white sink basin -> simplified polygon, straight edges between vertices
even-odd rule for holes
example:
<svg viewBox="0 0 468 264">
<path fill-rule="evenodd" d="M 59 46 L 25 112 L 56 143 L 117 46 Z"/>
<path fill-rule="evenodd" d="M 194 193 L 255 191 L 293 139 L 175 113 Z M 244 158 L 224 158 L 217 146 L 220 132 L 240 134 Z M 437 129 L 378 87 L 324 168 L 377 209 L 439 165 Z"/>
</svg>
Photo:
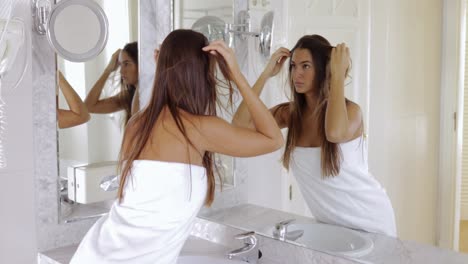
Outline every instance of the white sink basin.
<svg viewBox="0 0 468 264">
<path fill-rule="evenodd" d="M 202 239 L 190 236 L 185 243 L 181 251 L 181 255 L 178 257 L 177 264 L 245 264 L 247 263 L 242 261 L 236 260 L 230 260 L 226 257 L 226 253 L 231 250 L 223 246 L 223 245 L 215 243 Z"/>
<path fill-rule="evenodd" d="M 224 257 L 208 256 L 180 256 L 177 261 L 177 264 L 246 264 L 246 262 L 244 262 L 236 260 L 230 260 Z"/>
<path fill-rule="evenodd" d="M 288 225 L 287 230 L 288 233 L 293 232 L 292 234 L 297 234 L 300 230 L 304 231 L 301 237 L 296 237 L 293 241 L 299 244 L 301 244 L 315 250 L 326 252 L 331 254 L 348 256 L 349 257 L 360 257 L 371 252 L 373 248 L 373 244 L 372 240 L 362 235 L 358 232 L 350 229 L 338 226 L 319 223 L 300 223 L 296 224 L 292 224 Z M 273 234 L 273 228 L 272 230 L 269 235 Z"/>
</svg>

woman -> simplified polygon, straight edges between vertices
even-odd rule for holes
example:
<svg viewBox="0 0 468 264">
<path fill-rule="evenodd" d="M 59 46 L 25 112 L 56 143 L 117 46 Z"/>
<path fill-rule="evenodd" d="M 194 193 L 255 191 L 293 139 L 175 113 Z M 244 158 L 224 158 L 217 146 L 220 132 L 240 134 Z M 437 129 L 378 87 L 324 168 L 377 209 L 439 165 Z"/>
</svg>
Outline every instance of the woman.
<svg viewBox="0 0 468 264">
<path fill-rule="evenodd" d="M 90 230 L 81 243 L 70 263 L 176 263 L 177 257 L 190 231 L 194 219 L 202 205 L 209 205 L 214 201 L 215 184 L 213 158 L 214 152 L 241 157 L 253 156 L 274 151 L 282 146 L 283 140 L 280 130 L 266 107 L 252 91 L 240 70 L 232 50 L 219 40 L 210 44 L 202 34 L 189 30 L 175 30 L 169 34 L 162 44 L 158 59 L 152 96 L 147 107 L 132 117 L 125 129 L 120 158 L 120 164 L 122 169 L 119 193 L 119 200 L 115 202 L 107 216 L 100 219 Z M 217 84 L 216 65 L 218 65 L 232 93 L 231 81 L 235 83 L 244 99 L 251 114 L 256 130 L 237 127 L 216 116 Z"/>
<path fill-rule="evenodd" d="M 90 115 L 86 106 L 83 102 L 80 97 L 73 88 L 64 77 L 62 73 L 58 70 L 58 79 L 59 81 L 58 86 L 62 92 L 67 103 L 70 109 L 69 110 L 61 109 L 57 109 L 58 127 L 61 129 L 68 128 L 80 125 L 89 121 Z"/>
<path fill-rule="evenodd" d="M 88 108 L 90 113 L 96 113 L 103 114 L 116 112 L 121 110 L 125 110 L 126 116 L 124 124 L 126 124 L 132 115 L 136 113 L 139 109 L 138 76 L 138 45 L 136 41 L 125 45 L 122 50 L 119 49 L 113 54 L 109 63 L 104 71 L 89 93 L 85 100 L 86 105 Z M 116 70 L 120 65 L 120 70 L 122 89 L 117 95 L 103 99 L 99 99 L 106 82 L 112 72 L 116 71 Z"/>
<path fill-rule="evenodd" d="M 363 124 L 360 106 L 344 97 L 344 82 L 349 69 L 349 50 L 343 43 L 333 48 L 326 39 L 318 35 L 308 35 L 301 38 L 291 51 L 281 48 L 275 52 L 253 88 L 254 92 L 259 95 L 268 79 L 278 73 L 287 58 L 291 58 L 289 68 L 289 82 L 291 89 L 292 101 L 272 107 L 271 111 L 280 128 L 289 128 L 283 158 L 283 165 L 288 169 L 290 168 L 313 215 L 319 221 L 392 236 L 396 236 L 396 231 L 393 208 L 385 191 L 369 172 L 363 142 Z M 234 116 L 233 123 L 245 127 L 253 127 L 250 114 L 244 101 Z"/>
</svg>

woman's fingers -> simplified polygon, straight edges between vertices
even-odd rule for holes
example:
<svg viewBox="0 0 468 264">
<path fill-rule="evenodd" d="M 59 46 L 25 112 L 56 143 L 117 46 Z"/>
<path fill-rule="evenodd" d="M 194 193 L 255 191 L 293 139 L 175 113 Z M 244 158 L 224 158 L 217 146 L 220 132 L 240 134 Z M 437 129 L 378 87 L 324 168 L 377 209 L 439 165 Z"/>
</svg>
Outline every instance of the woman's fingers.
<svg viewBox="0 0 468 264">
<path fill-rule="evenodd" d="M 346 45 L 345 43 L 340 43 L 342 44 L 338 44 L 332 51 L 332 54 L 335 53 L 335 55 L 342 57 L 346 57 L 347 55 L 349 58 L 349 49 Z"/>
<path fill-rule="evenodd" d="M 218 40 L 217 40 L 202 48 L 205 52 L 208 52 L 213 55 L 221 55 L 231 67 L 236 63 L 235 54 L 234 56 L 234 51 L 225 44 L 224 41 Z"/>
<path fill-rule="evenodd" d="M 216 56 L 222 56 L 226 62 L 232 75 L 231 78 L 235 78 L 233 80 L 241 73 L 233 50 L 226 45 L 223 40 L 218 40 L 212 42 L 208 45 L 202 48 L 203 51 L 208 52 L 213 55 Z"/>
<path fill-rule="evenodd" d="M 121 52 L 121 49 L 117 49 L 113 54 L 112 57 L 113 60 L 118 60 L 119 56 Z"/>
<path fill-rule="evenodd" d="M 272 54 L 270 59 L 268 63 L 265 68 L 264 73 L 265 73 L 270 76 L 274 76 L 275 75 L 280 71 L 282 66 L 288 57 L 290 57 L 290 52 L 287 48 L 282 47 L 278 49 Z"/>
<path fill-rule="evenodd" d="M 212 42 L 207 46 L 203 47 L 202 50 L 209 52 L 212 54 L 217 54 L 212 52 L 213 51 L 214 51 L 222 55 L 226 60 L 232 56 L 233 55 L 233 51 L 221 40 L 217 40 Z"/>
<path fill-rule="evenodd" d="M 331 74 L 335 73 L 339 75 L 336 76 L 345 76 L 347 71 L 349 67 L 349 59 L 350 61 L 349 49 L 346 45 L 345 43 L 341 43 L 334 47 L 331 52 L 330 63 L 330 68 Z"/>
<path fill-rule="evenodd" d="M 122 49 L 117 49 L 112 55 L 112 56 L 107 67 L 107 70 L 110 71 L 115 71 L 118 66 L 118 61 L 121 50 Z"/>
<path fill-rule="evenodd" d="M 287 49 L 283 47 L 280 48 L 272 54 L 271 59 L 277 62 L 278 62 L 284 57 L 289 57 L 290 55 L 290 51 Z"/>
</svg>

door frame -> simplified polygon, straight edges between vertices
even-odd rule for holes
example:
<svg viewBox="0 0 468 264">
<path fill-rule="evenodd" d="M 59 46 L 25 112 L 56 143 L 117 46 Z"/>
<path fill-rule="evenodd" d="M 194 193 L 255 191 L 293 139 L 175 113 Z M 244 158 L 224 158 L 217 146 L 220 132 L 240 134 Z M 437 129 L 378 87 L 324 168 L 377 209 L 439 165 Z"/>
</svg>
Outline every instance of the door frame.
<svg viewBox="0 0 468 264">
<path fill-rule="evenodd" d="M 464 11 L 466 7 L 466 0 L 444 0 L 443 7 L 442 50 L 442 58 L 440 110 L 440 139 L 438 193 L 438 211 L 436 237 L 438 246 L 458 251 L 459 243 L 460 203 L 461 179 L 461 163 L 463 128 L 463 103 L 464 59 L 465 49 L 464 51 L 466 15 Z"/>
</svg>

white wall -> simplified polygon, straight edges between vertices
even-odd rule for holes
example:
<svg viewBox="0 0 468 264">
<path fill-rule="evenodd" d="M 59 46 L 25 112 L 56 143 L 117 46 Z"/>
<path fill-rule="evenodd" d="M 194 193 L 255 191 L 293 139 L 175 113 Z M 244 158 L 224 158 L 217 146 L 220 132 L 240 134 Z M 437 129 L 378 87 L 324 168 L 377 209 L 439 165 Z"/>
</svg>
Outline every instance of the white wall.
<svg viewBox="0 0 468 264">
<path fill-rule="evenodd" d="M 31 67 L 29 66 L 23 79 L 18 88 L 9 95 L 5 96 L 7 124 L 6 137 L 2 142 L 5 148 L 7 160 L 7 167 L 0 170 L 0 177 L 2 189 L 0 193 L 0 263 L 34 263 L 36 254 L 36 228 L 34 208 L 34 196 L 35 192 L 34 183 L 33 137 L 32 90 L 32 78 Z M 12 16 L 23 18 L 26 33 L 29 34 L 30 16 L 29 0 L 14 0 L 15 6 Z M 23 63 L 23 54 L 31 62 L 31 42 L 29 38 L 25 42 L 26 48 L 21 49 L 18 57 L 17 63 Z M 10 1 L 0 0 L 0 18 L 6 18 L 7 5 Z M 21 72 L 10 72 L 13 76 L 18 76 Z M 10 87 L 3 87 L 4 92 Z"/>
<path fill-rule="evenodd" d="M 468 140 L 464 139 L 462 144 L 462 159 L 461 170 L 462 170 L 460 208 L 460 220 L 468 220 Z M 468 69 L 467 65 L 466 65 L 463 73 L 464 81 L 464 91 L 463 100 L 464 104 L 463 115 L 463 136 L 468 135 Z M 468 42 L 466 38 L 468 32 L 468 28 L 465 24 L 465 40 L 463 44 L 463 48 L 465 51 L 465 56 L 463 59 L 464 64 L 468 63 L 468 59 L 466 51 L 468 47 Z M 463 12 L 466 17 L 466 8 Z"/>
<path fill-rule="evenodd" d="M 439 131 L 439 107 L 441 60 L 442 0 L 416 0 L 412 1 L 397 0 L 371 2 L 371 43 L 370 80 L 371 84 L 370 99 L 369 144 L 369 166 L 371 171 L 386 188 L 395 209 L 398 234 L 402 238 L 431 244 L 435 243 L 437 193 L 436 186 L 438 171 Z"/>
</svg>

